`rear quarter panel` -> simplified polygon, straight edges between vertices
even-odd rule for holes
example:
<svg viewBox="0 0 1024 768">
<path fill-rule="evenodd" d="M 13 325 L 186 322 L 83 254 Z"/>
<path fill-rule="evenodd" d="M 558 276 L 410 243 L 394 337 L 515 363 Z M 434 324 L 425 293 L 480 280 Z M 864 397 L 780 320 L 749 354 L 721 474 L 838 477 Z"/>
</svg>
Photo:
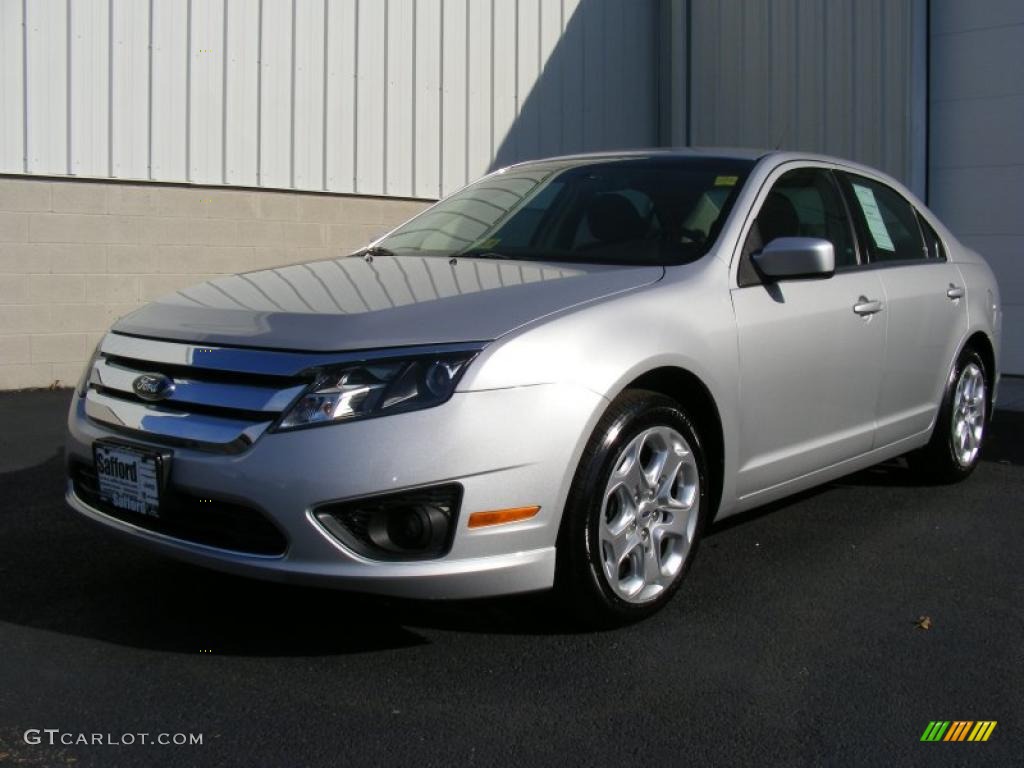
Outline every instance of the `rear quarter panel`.
<svg viewBox="0 0 1024 768">
<path fill-rule="evenodd" d="M 967 307 L 968 321 L 965 339 L 978 332 L 986 333 L 992 342 L 995 358 L 995 369 L 992 379 L 997 382 L 1001 368 L 1000 361 L 1003 325 L 1002 310 L 999 288 L 994 273 L 981 256 L 972 251 L 962 249 L 968 256 L 967 260 L 956 259 L 956 265 L 962 275 L 967 291 Z"/>
</svg>

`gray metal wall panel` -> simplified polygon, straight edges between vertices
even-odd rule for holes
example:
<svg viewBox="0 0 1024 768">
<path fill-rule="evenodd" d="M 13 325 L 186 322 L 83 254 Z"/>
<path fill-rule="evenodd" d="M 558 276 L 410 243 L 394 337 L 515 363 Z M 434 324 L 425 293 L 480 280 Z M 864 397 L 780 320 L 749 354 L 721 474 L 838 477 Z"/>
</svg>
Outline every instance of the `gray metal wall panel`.
<svg viewBox="0 0 1024 768">
<path fill-rule="evenodd" d="M 255 186 L 398 196 L 435 197 L 456 189 L 497 164 L 585 149 L 654 145 L 658 142 L 658 0 L 33 0 L 0 0 L 0 171 Z"/>
<path fill-rule="evenodd" d="M 923 24 L 922 7 L 913 0 L 691 0 L 691 144 L 703 145 L 749 146 L 819 151 L 843 156 L 879 167 L 921 190 L 923 175 L 917 172 L 923 156 L 910 146 L 914 120 L 912 105 L 914 57 L 925 53 L 914 44 L 914 24 Z"/>
<path fill-rule="evenodd" d="M 1019 75 L 1024 71 L 1024 4 L 1002 0 L 981 0 L 969 3 L 933 0 L 931 32 L 931 135 L 929 180 L 931 205 L 961 240 L 984 255 L 999 279 L 1004 309 L 1003 371 L 1024 375 L 1024 267 L 1024 140 L 1024 82 Z"/>
</svg>

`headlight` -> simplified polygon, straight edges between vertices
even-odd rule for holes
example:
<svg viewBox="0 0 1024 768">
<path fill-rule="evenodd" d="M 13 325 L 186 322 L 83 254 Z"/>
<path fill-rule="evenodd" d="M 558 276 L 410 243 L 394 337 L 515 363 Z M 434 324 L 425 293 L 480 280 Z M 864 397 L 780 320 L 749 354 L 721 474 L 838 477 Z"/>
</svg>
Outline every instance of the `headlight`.
<svg viewBox="0 0 1024 768">
<path fill-rule="evenodd" d="M 312 386 L 294 405 L 276 427 L 278 431 L 318 424 L 334 423 L 427 408 L 441 404 L 450 398 L 461 376 L 476 353 L 464 352 L 436 356 L 367 362 L 324 371 Z"/>
<path fill-rule="evenodd" d="M 76 387 L 76 391 L 81 398 L 87 394 L 93 368 L 100 354 L 100 349 L 102 342 L 100 342 L 94 349 L 85 367 Z"/>
</svg>

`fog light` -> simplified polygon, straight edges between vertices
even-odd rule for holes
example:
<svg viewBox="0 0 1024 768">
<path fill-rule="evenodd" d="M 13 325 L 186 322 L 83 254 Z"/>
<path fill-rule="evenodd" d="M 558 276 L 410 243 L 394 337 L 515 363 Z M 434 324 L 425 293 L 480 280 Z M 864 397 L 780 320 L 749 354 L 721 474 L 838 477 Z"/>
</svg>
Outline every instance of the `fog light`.
<svg viewBox="0 0 1024 768">
<path fill-rule="evenodd" d="M 375 560 L 421 560 L 441 557 L 451 548 L 463 488 L 458 484 L 450 483 L 394 493 L 320 505 L 314 512 L 316 519 L 329 534 L 359 555 Z"/>
<path fill-rule="evenodd" d="M 373 544 L 387 551 L 398 553 L 418 553 L 436 550 L 442 546 L 448 529 L 447 518 L 441 509 L 428 505 L 418 505 L 404 508 L 376 510 L 370 517 L 367 528 L 368 535 Z"/>
</svg>

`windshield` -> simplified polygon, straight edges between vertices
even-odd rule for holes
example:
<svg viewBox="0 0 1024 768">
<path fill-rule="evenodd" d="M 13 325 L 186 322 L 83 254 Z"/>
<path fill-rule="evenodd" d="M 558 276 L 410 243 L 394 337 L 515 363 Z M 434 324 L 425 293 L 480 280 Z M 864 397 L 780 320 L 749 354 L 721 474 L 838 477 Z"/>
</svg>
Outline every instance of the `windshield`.
<svg viewBox="0 0 1024 768">
<path fill-rule="evenodd" d="M 582 161 L 550 161 L 521 166 L 489 176 L 461 190 L 389 235 L 377 246 L 398 254 L 451 255 L 624 264 L 677 264 L 697 260 L 711 249 L 753 161 L 715 158 L 629 157 Z"/>
</svg>

